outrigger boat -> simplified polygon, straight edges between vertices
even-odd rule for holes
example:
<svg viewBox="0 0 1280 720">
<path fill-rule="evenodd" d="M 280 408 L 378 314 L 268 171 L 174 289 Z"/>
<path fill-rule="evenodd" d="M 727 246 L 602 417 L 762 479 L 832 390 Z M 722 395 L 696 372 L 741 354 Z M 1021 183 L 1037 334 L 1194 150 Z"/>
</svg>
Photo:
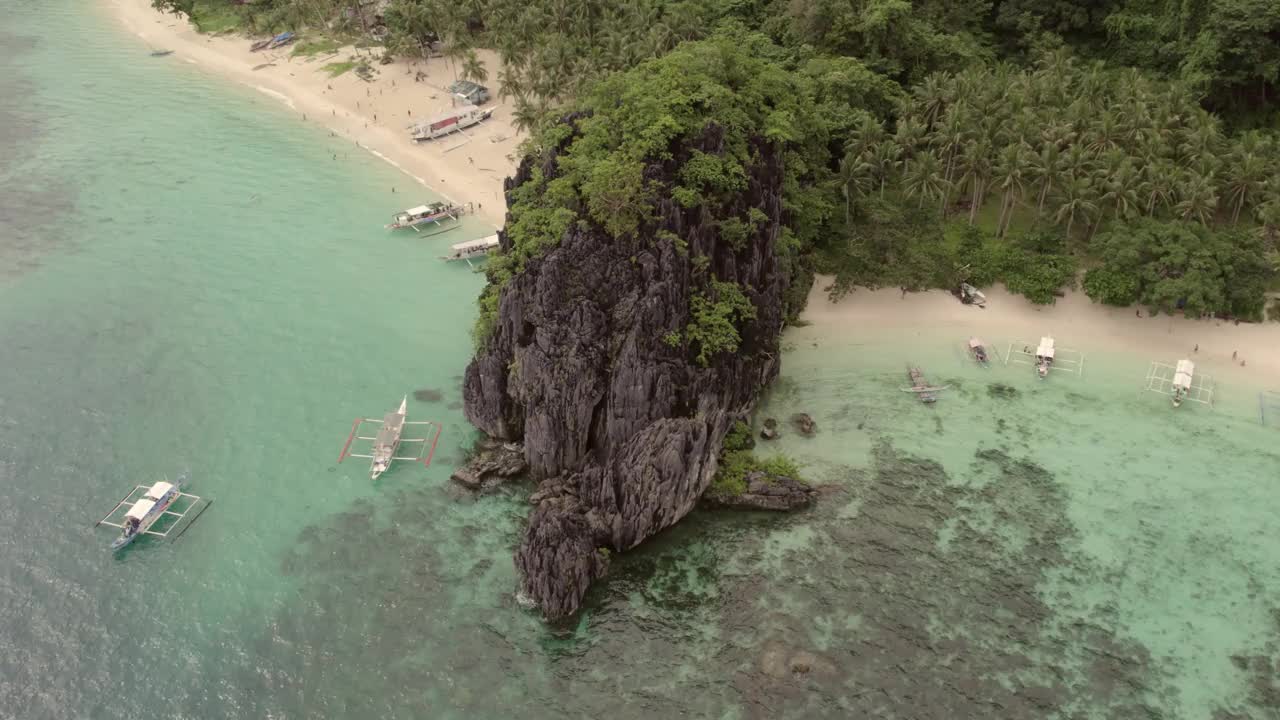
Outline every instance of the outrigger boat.
<svg viewBox="0 0 1280 720">
<path fill-rule="evenodd" d="M 962 282 L 959 287 L 959 296 L 963 304 L 970 304 L 975 305 L 981 308 L 985 308 L 986 300 L 986 296 L 982 292 L 972 285 L 967 283 Z"/>
<path fill-rule="evenodd" d="M 977 338 L 969 338 L 968 346 L 975 360 L 983 366 L 987 366 L 989 361 L 987 353 L 985 349 L 983 341 Z"/>
<path fill-rule="evenodd" d="M 437 202 L 425 205 L 417 206 L 396 214 L 393 218 L 393 222 L 385 226 L 387 229 L 394 230 L 412 228 L 417 232 L 421 232 L 417 226 L 427 224 L 433 224 L 441 228 L 444 221 L 457 222 L 464 211 L 463 207 Z"/>
<path fill-rule="evenodd" d="M 1055 342 L 1053 338 L 1049 336 L 1043 336 L 1035 352 L 1036 369 L 1039 377 L 1043 379 L 1047 377 L 1054 361 L 1055 351 Z"/>
<path fill-rule="evenodd" d="M 908 376 L 912 385 L 906 388 L 902 388 L 903 391 L 916 393 L 919 400 L 923 403 L 929 404 L 937 401 L 937 393 L 948 388 L 945 386 L 929 386 L 925 380 L 922 372 L 919 368 L 908 365 Z"/>
<path fill-rule="evenodd" d="M 1187 397 L 1192 387 L 1192 381 L 1195 370 L 1194 364 L 1189 358 L 1178 361 L 1175 370 L 1174 377 L 1171 384 L 1173 392 L 1172 397 L 1173 407 L 1178 408 Z"/>
<path fill-rule="evenodd" d="M 432 120 L 412 124 L 408 126 L 412 139 L 416 141 L 431 140 L 451 134 L 480 123 L 490 118 L 493 112 L 492 108 L 483 110 L 473 105 L 463 105 L 446 114 L 439 116 Z"/>
<path fill-rule="evenodd" d="M 429 421 L 407 421 L 407 394 L 403 399 L 398 409 L 388 413 L 380 420 L 368 418 L 355 420 L 338 462 L 342 462 L 347 457 L 358 457 L 371 459 L 370 472 L 371 479 L 375 480 L 388 469 L 393 461 L 398 460 L 422 461 L 425 465 L 429 465 L 439 438 L 441 428 L 439 424 Z M 403 438 L 402 434 L 406 425 L 433 425 L 437 428 L 432 438 Z M 421 443 L 421 450 L 417 456 L 397 456 L 396 453 L 402 443 Z M 352 443 L 356 439 L 372 441 L 371 451 L 366 454 L 348 453 Z M 367 423 L 381 423 L 375 436 L 361 436 L 357 434 L 361 426 Z"/>
<path fill-rule="evenodd" d="M 449 261 L 464 260 L 470 267 L 472 258 L 479 258 L 487 256 L 489 252 L 500 245 L 497 234 L 483 238 L 451 245 L 451 253 L 440 257 L 443 260 Z"/>
<path fill-rule="evenodd" d="M 151 535 L 164 538 L 181 522 L 203 498 L 180 491 L 187 477 L 183 476 L 173 482 L 161 481 L 149 486 L 139 485 L 117 504 L 110 513 L 96 524 L 119 528 L 122 532 L 111 544 L 111 550 L 116 551 L 124 548 L 143 535 Z M 166 515 L 177 520 L 163 532 L 150 529 Z M 129 508 L 118 522 L 113 522 L 112 517 L 125 505 Z M 183 533 L 212 502 L 204 503 L 197 515 L 183 528 Z M 174 504 L 183 499 L 190 501 L 181 512 L 175 509 Z"/>
</svg>

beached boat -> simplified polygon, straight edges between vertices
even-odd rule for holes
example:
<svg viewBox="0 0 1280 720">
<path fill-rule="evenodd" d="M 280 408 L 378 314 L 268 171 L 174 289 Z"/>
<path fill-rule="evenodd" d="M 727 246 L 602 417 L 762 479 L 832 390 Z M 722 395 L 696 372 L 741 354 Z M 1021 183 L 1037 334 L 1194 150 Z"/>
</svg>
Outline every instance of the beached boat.
<svg viewBox="0 0 1280 720">
<path fill-rule="evenodd" d="M 295 41 L 298 38 L 294 32 L 285 32 L 273 37 L 267 46 L 267 49 L 275 49 L 289 44 Z"/>
<path fill-rule="evenodd" d="M 148 489 L 143 497 L 134 502 L 124 517 L 121 526 L 121 533 L 111 544 L 111 550 L 119 550 L 127 546 L 140 536 L 147 533 L 150 527 L 164 515 L 181 494 L 180 489 L 182 478 L 173 483 L 157 482 Z"/>
<path fill-rule="evenodd" d="M 256 52 L 267 48 L 275 38 L 273 37 L 253 42 L 250 48 L 251 52 Z"/>
<path fill-rule="evenodd" d="M 436 202 L 407 209 L 395 215 L 392 222 L 384 227 L 393 230 L 411 228 L 417 230 L 419 225 L 432 224 L 439 226 L 446 222 L 456 222 L 464 211 L 462 207 Z"/>
<path fill-rule="evenodd" d="M 975 287 L 967 283 L 961 283 L 959 289 L 959 296 L 962 303 L 975 305 L 981 308 L 985 307 L 986 301 L 985 295 Z"/>
<path fill-rule="evenodd" d="M 908 365 L 908 377 L 911 383 L 910 387 L 902 388 L 903 391 L 915 393 L 920 401 L 927 404 L 934 403 L 938 400 L 937 393 L 946 389 L 947 386 L 930 386 L 926 381 L 921 370 L 917 367 Z"/>
<path fill-rule="evenodd" d="M 1035 352 L 1036 369 L 1039 377 L 1042 379 L 1047 377 L 1054 361 L 1056 351 L 1054 338 L 1048 336 L 1043 336 Z"/>
<path fill-rule="evenodd" d="M 491 117 L 493 109 L 481 109 L 472 105 L 464 105 L 453 110 L 432 120 L 413 124 L 409 126 L 411 137 L 416 141 L 423 141 L 430 140 L 447 135 L 477 124 Z"/>
<path fill-rule="evenodd" d="M 988 364 L 989 360 L 983 341 L 977 338 L 970 338 L 968 345 L 971 353 L 977 362 L 984 366 Z"/>
<path fill-rule="evenodd" d="M 486 257 L 491 250 L 499 247 L 498 235 L 494 235 L 451 245 L 450 253 L 440 258 L 447 261 L 464 260 L 470 265 L 470 259 Z"/>
<path fill-rule="evenodd" d="M 1184 359 L 1177 362 L 1172 383 L 1172 403 L 1175 408 L 1180 407 L 1192 388 L 1192 382 L 1195 370 L 1195 364 L 1190 359 Z"/>
<path fill-rule="evenodd" d="M 149 54 L 153 57 L 162 57 L 167 56 L 175 52 L 172 50 L 154 50 Z"/>
</svg>

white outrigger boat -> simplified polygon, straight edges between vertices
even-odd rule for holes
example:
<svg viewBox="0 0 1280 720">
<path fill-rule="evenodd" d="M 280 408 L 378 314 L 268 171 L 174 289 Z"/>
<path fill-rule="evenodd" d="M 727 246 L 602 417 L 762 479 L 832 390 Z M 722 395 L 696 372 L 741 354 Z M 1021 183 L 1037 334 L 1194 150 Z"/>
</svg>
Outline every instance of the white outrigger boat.
<svg viewBox="0 0 1280 720">
<path fill-rule="evenodd" d="M 493 109 L 481 109 L 473 105 L 464 105 L 431 120 L 410 124 L 409 128 L 412 139 L 416 141 L 423 141 L 436 139 L 475 125 L 491 117 Z"/>
<path fill-rule="evenodd" d="M 1055 340 L 1050 336 L 1043 336 L 1035 352 L 1036 369 L 1038 376 L 1042 379 L 1047 377 L 1054 361 L 1055 353 Z"/>
<path fill-rule="evenodd" d="M 198 496 L 180 492 L 185 479 L 184 475 L 172 483 L 165 481 L 157 482 L 150 486 L 139 485 L 117 504 L 110 513 L 96 524 L 118 528 L 122 531 L 109 547 L 115 552 L 127 546 L 142 535 L 149 535 L 166 538 L 202 499 Z M 153 526 L 165 516 L 176 519 L 165 531 L 152 530 Z M 213 501 L 205 503 L 181 532 L 185 532 Z M 127 506 L 128 510 L 116 522 L 112 519 L 120 509 Z M 188 501 L 180 512 L 175 506 L 180 500 Z"/>
<path fill-rule="evenodd" d="M 397 410 L 387 413 L 381 420 L 369 418 L 358 418 L 354 421 L 351 432 L 337 462 L 342 462 L 347 456 L 371 459 L 370 472 L 371 479 L 375 480 L 388 469 L 393 461 L 400 460 L 422 461 L 425 465 L 429 465 L 439 438 L 441 427 L 438 423 L 430 421 L 407 421 L 407 394 Z M 436 428 L 433 438 L 403 438 L 402 433 L 407 425 L 432 425 Z M 418 456 L 399 456 L 395 454 L 403 443 L 421 443 Z M 353 453 L 349 451 L 354 440 L 372 441 L 372 445 L 369 453 Z M 357 434 L 362 426 L 367 423 L 378 423 L 380 426 L 375 436 L 361 436 Z"/>
<path fill-rule="evenodd" d="M 447 261 L 454 261 L 461 260 L 466 261 L 470 267 L 471 259 L 486 257 L 491 250 L 498 248 L 500 244 L 498 235 L 494 235 L 451 245 L 449 255 L 443 255 L 440 259 Z"/>
<path fill-rule="evenodd" d="M 438 202 L 411 208 L 396 214 L 391 223 L 386 225 L 387 229 L 394 230 L 411 228 L 420 233 L 418 225 L 432 224 L 438 227 L 443 227 L 442 223 L 447 222 L 456 223 L 465 211 L 464 207 Z"/>
<path fill-rule="evenodd" d="M 1172 406 L 1178 409 L 1187 397 L 1192 388 L 1192 382 L 1195 370 L 1195 364 L 1190 359 L 1184 359 L 1177 362 L 1172 383 Z"/>
</svg>

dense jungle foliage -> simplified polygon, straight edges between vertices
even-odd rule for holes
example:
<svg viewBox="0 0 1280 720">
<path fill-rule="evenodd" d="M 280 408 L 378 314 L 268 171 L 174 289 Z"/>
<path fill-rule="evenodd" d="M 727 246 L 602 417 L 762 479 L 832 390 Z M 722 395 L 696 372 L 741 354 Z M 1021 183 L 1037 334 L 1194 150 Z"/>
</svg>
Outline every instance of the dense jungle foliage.
<svg viewBox="0 0 1280 720">
<path fill-rule="evenodd" d="M 885 284 L 909 289 L 1002 282 L 1036 302 L 1048 302 L 1083 275 L 1083 290 L 1102 302 L 1258 319 L 1280 268 L 1280 1 L 1254 0 L 639 0 L 622 4 L 595 0 L 393 0 L 385 2 L 326 0 L 155 0 L 156 6 L 201 17 L 234 13 L 243 26 L 260 30 L 322 27 L 333 33 L 373 34 L 395 55 L 426 55 L 438 47 L 469 78 L 496 80 L 536 153 L 565 132 L 553 120 L 577 108 L 609 113 L 609 103 L 644 109 L 603 142 L 594 140 L 573 153 L 571 184 L 542 183 L 515 200 L 511 230 L 517 237 L 516 256 L 493 264 L 489 275 L 498 282 L 571 222 L 586 219 L 614 233 L 634 231 L 655 191 L 636 175 L 649 138 L 710 121 L 784 144 L 789 154 L 786 237 L 836 279 L 831 292 Z M 729 83 L 711 66 L 722 61 L 762 73 L 761 82 Z M 705 83 L 732 94 L 691 115 L 688 100 Z M 699 158 L 689 172 L 732 173 L 733 152 L 722 158 Z M 684 184 L 674 190 L 692 203 L 733 186 Z M 475 49 L 496 49 L 502 67 L 485 69 Z M 749 110 L 758 95 L 769 99 L 768 111 Z"/>
</svg>

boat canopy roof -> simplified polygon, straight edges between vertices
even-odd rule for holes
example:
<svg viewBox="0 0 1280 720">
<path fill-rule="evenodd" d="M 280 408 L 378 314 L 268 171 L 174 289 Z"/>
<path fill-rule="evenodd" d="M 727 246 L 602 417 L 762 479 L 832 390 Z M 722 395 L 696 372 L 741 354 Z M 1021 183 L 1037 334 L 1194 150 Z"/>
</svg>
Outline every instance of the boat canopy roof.
<svg viewBox="0 0 1280 720">
<path fill-rule="evenodd" d="M 155 505 L 155 501 L 148 499 L 141 499 L 134 503 L 134 504 L 126 514 L 125 518 L 135 518 L 142 521 Z"/>
<path fill-rule="evenodd" d="M 486 237 L 474 240 L 458 243 L 451 246 L 452 250 L 460 252 L 495 247 L 499 244 L 498 235 L 494 234 Z"/>
<path fill-rule="evenodd" d="M 423 205 L 421 205 L 407 210 L 402 214 L 419 215 L 430 213 L 432 211 L 430 207 Z"/>
<path fill-rule="evenodd" d="M 1041 338 L 1040 343 L 1036 351 L 1036 355 L 1039 357 L 1047 357 L 1052 358 L 1055 352 L 1054 343 L 1054 338 L 1045 336 Z"/>
<path fill-rule="evenodd" d="M 1188 359 L 1178 361 L 1172 385 L 1179 388 L 1189 389 L 1191 385 L 1194 372 L 1194 363 Z"/>
<path fill-rule="evenodd" d="M 982 340 L 977 338 L 970 338 L 969 343 L 969 348 L 975 348 L 982 347 L 984 344 Z"/>
<path fill-rule="evenodd" d="M 166 482 L 157 482 L 151 487 L 147 493 L 147 497 L 154 500 L 158 500 L 173 488 L 173 484 Z"/>
</svg>

